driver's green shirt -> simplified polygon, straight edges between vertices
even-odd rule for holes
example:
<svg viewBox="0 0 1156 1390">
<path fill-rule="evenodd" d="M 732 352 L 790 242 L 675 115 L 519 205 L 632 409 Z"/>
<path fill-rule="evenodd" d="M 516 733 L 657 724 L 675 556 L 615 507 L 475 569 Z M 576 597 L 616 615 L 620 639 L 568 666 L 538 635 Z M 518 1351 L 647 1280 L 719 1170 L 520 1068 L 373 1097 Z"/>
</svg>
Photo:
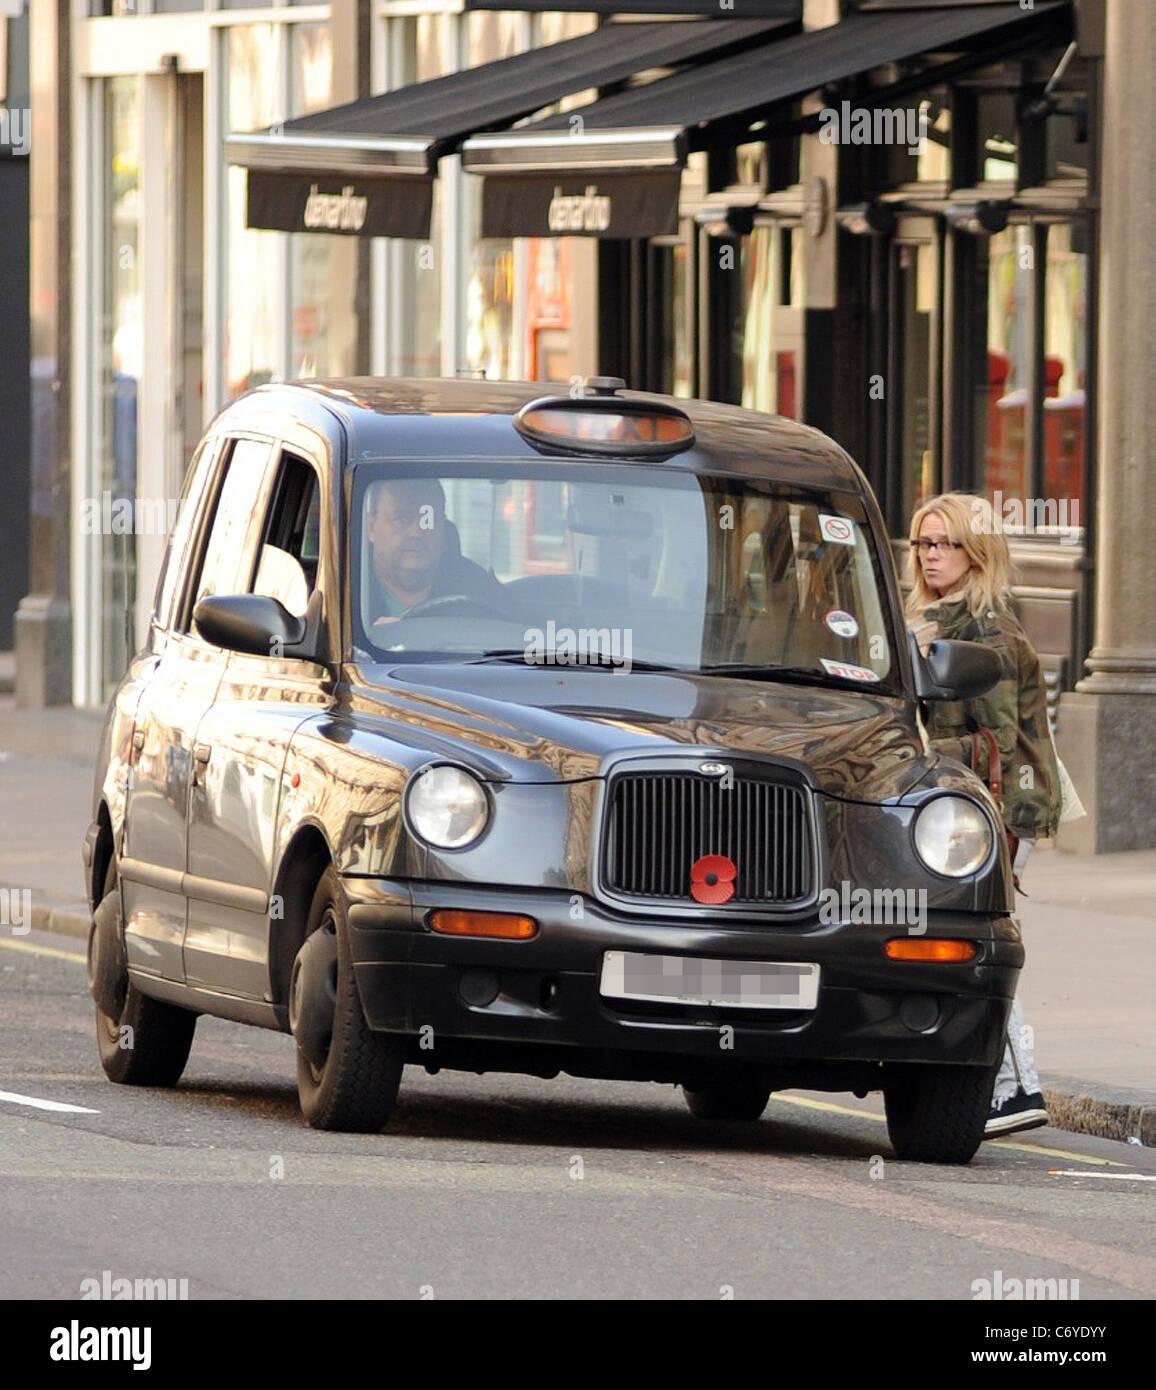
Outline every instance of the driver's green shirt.
<svg viewBox="0 0 1156 1390">
<path fill-rule="evenodd" d="M 386 617 L 395 617 L 404 614 L 412 604 L 399 599 L 383 584 L 379 582 L 377 586 L 378 610 L 374 618 Z"/>
</svg>

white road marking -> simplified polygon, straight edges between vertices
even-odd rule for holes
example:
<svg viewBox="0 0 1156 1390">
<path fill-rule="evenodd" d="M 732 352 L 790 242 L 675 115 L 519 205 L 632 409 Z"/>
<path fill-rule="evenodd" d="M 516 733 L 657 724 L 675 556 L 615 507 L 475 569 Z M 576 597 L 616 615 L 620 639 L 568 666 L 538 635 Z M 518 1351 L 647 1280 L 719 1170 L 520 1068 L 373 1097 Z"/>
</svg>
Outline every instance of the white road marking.
<svg viewBox="0 0 1156 1390">
<path fill-rule="evenodd" d="M 65 1103 L 42 1099 L 4 1091 L 0 1091 L 0 1101 L 49 1111 L 58 1112 L 84 1114 L 99 1114 L 98 1110 Z"/>
<path fill-rule="evenodd" d="M 1112 1173 L 1100 1172 L 1086 1173 L 1074 1170 L 1049 1170 L 1048 1176 L 1068 1176 L 1089 1177 L 1122 1180 L 1147 1181 L 1156 1181 L 1156 1174 L 1120 1173 Z"/>
</svg>

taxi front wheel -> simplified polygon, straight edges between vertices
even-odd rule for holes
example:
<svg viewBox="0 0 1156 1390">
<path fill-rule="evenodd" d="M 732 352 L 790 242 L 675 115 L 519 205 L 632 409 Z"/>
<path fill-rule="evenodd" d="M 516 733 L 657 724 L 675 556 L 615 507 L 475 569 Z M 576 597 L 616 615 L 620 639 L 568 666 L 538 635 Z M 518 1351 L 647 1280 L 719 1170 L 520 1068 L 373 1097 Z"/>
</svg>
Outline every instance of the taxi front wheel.
<svg viewBox="0 0 1156 1390">
<path fill-rule="evenodd" d="M 998 1066 L 972 1066 L 907 1064 L 892 1067 L 883 1087 L 888 1132 L 897 1157 L 903 1160 L 960 1164 L 969 1162 L 982 1142 Z"/>
<path fill-rule="evenodd" d="M 349 946 L 344 895 L 337 871 L 331 866 L 321 878 L 312 901 L 305 940 L 294 962 L 289 989 L 289 1023 L 297 1045 L 297 1075 L 300 1106 L 309 1125 L 317 1129 L 353 1132 L 376 1132 L 384 1126 L 393 1111 L 404 1064 L 406 1044 L 402 1037 L 372 1031 L 367 1025 L 357 988 Z"/>
</svg>

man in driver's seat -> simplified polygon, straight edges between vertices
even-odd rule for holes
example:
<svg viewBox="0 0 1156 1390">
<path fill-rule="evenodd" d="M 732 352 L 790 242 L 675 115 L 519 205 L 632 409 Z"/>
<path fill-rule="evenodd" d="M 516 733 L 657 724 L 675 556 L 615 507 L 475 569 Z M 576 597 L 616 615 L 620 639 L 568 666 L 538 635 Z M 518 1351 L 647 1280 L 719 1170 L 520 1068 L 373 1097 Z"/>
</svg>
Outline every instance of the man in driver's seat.
<svg viewBox="0 0 1156 1390">
<path fill-rule="evenodd" d="M 456 527 L 446 517 L 444 488 L 436 478 L 405 478 L 374 483 L 370 489 L 367 535 L 372 554 L 373 569 L 369 605 L 373 625 L 393 622 L 413 608 L 432 599 L 459 595 L 475 601 L 480 606 L 491 606 L 500 599 L 501 586 L 492 574 L 462 555 Z"/>
</svg>

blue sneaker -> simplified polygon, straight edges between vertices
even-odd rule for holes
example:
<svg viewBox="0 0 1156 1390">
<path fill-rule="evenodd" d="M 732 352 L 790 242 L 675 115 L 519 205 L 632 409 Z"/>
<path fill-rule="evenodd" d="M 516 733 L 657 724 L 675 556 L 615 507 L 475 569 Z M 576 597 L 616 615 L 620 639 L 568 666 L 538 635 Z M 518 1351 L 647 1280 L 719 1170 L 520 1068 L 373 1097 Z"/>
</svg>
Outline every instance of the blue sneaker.
<svg viewBox="0 0 1156 1390">
<path fill-rule="evenodd" d="M 992 1106 L 985 1127 L 984 1139 L 1001 1137 L 1016 1132 L 1048 1125 L 1049 1119 L 1041 1092 L 1027 1093 L 1021 1089 L 1000 1104 Z"/>
</svg>

